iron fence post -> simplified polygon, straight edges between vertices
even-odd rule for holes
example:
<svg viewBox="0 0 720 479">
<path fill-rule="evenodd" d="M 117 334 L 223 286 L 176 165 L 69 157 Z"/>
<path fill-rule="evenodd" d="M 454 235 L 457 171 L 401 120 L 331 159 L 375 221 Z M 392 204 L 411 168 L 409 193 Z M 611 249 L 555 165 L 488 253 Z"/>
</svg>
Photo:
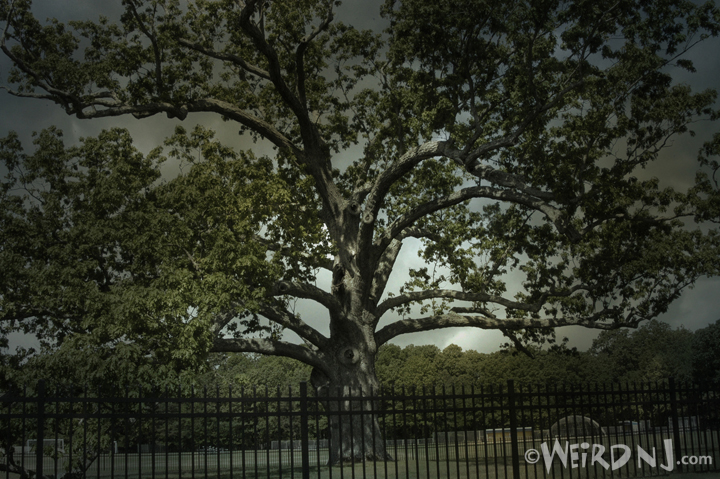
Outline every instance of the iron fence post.
<svg viewBox="0 0 720 479">
<path fill-rule="evenodd" d="M 520 479 L 519 448 L 517 430 L 518 426 L 517 423 L 514 384 L 514 380 L 510 379 L 508 381 L 508 393 L 509 413 L 510 425 L 511 449 L 513 473 L 513 479 Z"/>
<path fill-rule="evenodd" d="M 45 380 L 39 380 L 37 387 L 37 400 L 38 404 L 37 411 L 37 426 L 36 449 L 36 478 L 40 478 L 43 476 L 44 454 L 44 420 L 45 386 Z"/>
<path fill-rule="evenodd" d="M 670 398 L 673 432 L 673 438 L 674 460 L 676 460 L 678 471 L 682 471 L 682 464 L 680 460 L 681 454 L 680 440 L 679 421 L 678 415 L 677 394 L 675 382 L 674 378 L 670 376 L 669 380 Z M 672 466 L 670 463 L 668 466 Z"/>
<path fill-rule="evenodd" d="M 302 479 L 309 479 L 310 475 L 309 460 L 309 435 L 308 420 L 309 416 L 308 412 L 307 391 L 307 382 L 304 381 L 300 383 L 300 396 L 301 440 L 302 472 Z"/>
</svg>

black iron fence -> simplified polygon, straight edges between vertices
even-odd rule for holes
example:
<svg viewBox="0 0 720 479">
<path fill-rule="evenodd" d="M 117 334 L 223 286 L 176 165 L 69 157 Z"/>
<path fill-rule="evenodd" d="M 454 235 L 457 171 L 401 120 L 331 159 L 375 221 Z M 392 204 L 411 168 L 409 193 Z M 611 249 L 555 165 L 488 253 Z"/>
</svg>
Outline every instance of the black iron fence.
<svg viewBox="0 0 720 479">
<path fill-rule="evenodd" d="M 520 386 L 510 381 L 501 386 L 472 388 L 316 392 L 303 385 L 285 390 L 250 389 L 196 390 L 192 388 L 129 390 L 113 397 L 65 388 L 46 388 L 42 381 L 33 389 L 0 396 L 0 470 L 5 478 L 181 478 L 186 477 L 336 479 L 374 478 L 381 479 L 440 478 L 627 477 L 664 475 L 672 471 L 716 471 L 720 457 L 720 390 L 693 385 L 659 384 L 647 385 Z M 362 457 L 377 456 L 378 450 L 387 453 L 382 460 L 364 461 Z"/>
</svg>

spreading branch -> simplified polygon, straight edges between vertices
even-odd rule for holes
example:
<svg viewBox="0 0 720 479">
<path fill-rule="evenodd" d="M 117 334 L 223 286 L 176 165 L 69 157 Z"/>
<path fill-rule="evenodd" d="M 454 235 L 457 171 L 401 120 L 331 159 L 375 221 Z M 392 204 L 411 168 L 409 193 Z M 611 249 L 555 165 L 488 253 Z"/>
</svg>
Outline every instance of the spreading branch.
<svg viewBox="0 0 720 479">
<path fill-rule="evenodd" d="M 155 74 L 156 91 L 158 95 L 162 95 L 164 88 L 164 84 L 162 74 L 162 65 L 163 59 L 162 50 L 159 45 L 154 31 L 150 31 L 137 10 L 134 0 L 129 0 L 127 3 L 129 6 L 141 32 L 150 40 L 153 50 Z M 153 8 L 157 8 L 156 4 Z"/>
<path fill-rule="evenodd" d="M 501 319 L 488 317 L 461 315 L 454 311 L 445 314 L 415 319 L 399 320 L 377 331 L 375 336 L 378 347 L 393 338 L 403 334 L 455 327 L 474 327 L 482 329 L 504 329 L 509 331 L 536 328 L 553 328 L 567 326 L 580 326 L 591 329 L 610 330 L 622 327 L 636 327 L 641 320 L 639 318 L 631 322 L 603 322 L 602 319 L 617 311 L 609 308 L 588 318 L 555 318 L 533 319 L 529 318 L 513 319 Z"/>
<path fill-rule="evenodd" d="M 250 20 L 258 5 L 258 0 L 248 0 L 241 13 L 239 25 L 250 38 L 260 54 L 267 60 L 269 77 L 276 90 L 286 105 L 297 119 L 304 148 L 303 154 L 299 156 L 300 161 L 306 165 L 308 173 L 315 179 L 317 191 L 322 201 L 323 206 L 321 214 L 335 239 L 339 239 L 341 232 L 336 228 L 338 220 L 341 216 L 343 200 L 333 180 L 332 168 L 326 145 L 319 131 L 311 119 L 305 106 L 288 85 L 283 77 L 281 64 L 276 51 L 268 42 L 263 31 Z"/>
<path fill-rule="evenodd" d="M 204 46 L 199 43 L 190 41 L 180 37 L 177 41 L 182 45 L 206 56 L 220 60 L 229 62 L 245 71 L 265 80 L 270 80 L 270 76 L 269 72 L 255 65 L 249 63 L 240 56 L 215 50 Z"/>
<path fill-rule="evenodd" d="M 535 313 L 539 311 L 545 301 L 530 304 L 513 301 L 507 299 L 500 296 L 483 293 L 471 293 L 460 291 L 440 289 L 434 289 L 432 290 L 426 290 L 410 292 L 389 298 L 377 306 L 376 313 L 377 317 L 380 317 L 390 309 L 414 302 L 432 299 L 442 298 L 482 303 L 491 303 L 498 304 L 507 308 Z"/>
<path fill-rule="evenodd" d="M 326 30 L 334 18 L 332 4 L 330 3 L 326 17 L 318 27 L 313 27 L 312 31 L 302 39 L 297 47 L 296 52 L 297 85 L 298 95 L 300 101 L 304 109 L 307 110 L 306 80 L 305 67 L 305 52 L 310 44 L 322 31 Z"/>
<path fill-rule="evenodd" d="M 425 238 L 435 242 L 440 242 L 443 238 L 439 235 L 425 229 L 414 227 L 408 227 L 396 237 L 385 250 L 378 262 L 378 265 L 373 275 L 368 296 L 374 305 L 378 303 L 377 302 L 384 292 L 402 246 L 402 241 L 407 238 Z"/>
<path fill-rule="evenodd" d="M 473 198 L 484 198 L 498 200 L 523 205 L 543 213 L 563 233 L 569 229 L 563 224 L 561 211 L 543 200 L 523 192 L 486 186 L 475 186 L 459 190 L 445 197 L 426 202 L 420 205 L 396 219 L 388 228 L 385 234 L 375 240 L 375 258 L 379 257 L 389 244 L 407 228 L 411 226 L 418 220 L 437 211 L 448 208 Z"/>
<path fill-rule="evenodd" d="M 303 321 L 297 316 L 289 311 L 283 306 L 277 302 L 273 303 L 269 303 L 265 302 L 260 305 L 259 313 L 271 321 L 284 327 L 292 331 L 319 348 L 323 348 L 327 346 L 328 342 L 328 338 L 323 335 Z"/>
<path fill-rule="evenodd" d="M 538 107 L 519 125 L 510 133 L 476 147 L 473 146 L 479 138 L 479 131 L 463 150 L 457 150 L 450 141 L 430 141 L 408 151 L 377 178 L 369 194 L 365 210 L 364 221 L 368 226 L 363 228 L 361 235 L 364 241 L 369 241 L 372 236 L 374 221 L 391 186 L 408 173 L 423 160 L 435 157 L 447 157 L 480 179 L 487 179 L 498 185 L 517 188 L 524 193 L 544 199 L 553 200 L 553 195 L 535 188 L 527 187 L 520 177 L 496 170 L 486 165 L 479 164 L 478 160 L 500 149 L 514 146 L 521 136 L 538 117 L 555 107 L 571 92 L 584 84 L 584 79 L 573 83 L 556 94 L 553 99 Z"/>
<path fill-rule="evenodd" d="M 342 306 L 334 296 L 319 288 L 310 284 L 285 281 L 281 281 L 276 284 L 272 291 L 272 296 L 289 295 L 299 298 L 310 299 L 326 307 L 332 313 L 339 313 Z"/>
<path fill-rule="evenodd" d="M 363 245 L 371 243 L 376 219 L 384 199 L 392 185 L 407 174 L 423 160 L 441 156 L 460 159 L 460 152 L 452 147 L 451 143 L 444 141 L 430 141 L 407 152 L 378 176 L 368 194 L 363 215 L 363 224 L 360 231 L 360 239 L 361 251 Z"/>
<path fill-rule="evenodd" d="M 315 351 L 303 345 L 299 345 L 276 340 L 261 338 L 242 339 L 238 338 L 216 338 L 209 352 L 250 352 L 278 356 L 288 357 L 322 369 L 328 364 L 325 354 L 320 351 Z"/>
<path fill-rule="evenodd" d="M 374 273 L 368 294 L 371 304 L 375 304 L 382 296 L 385 289 L 402 246 L 402 242 L 396 239 L 392 241 L 383 254 Z M 376 315 L 376 322 L 379 318 Z"/>
</svg>

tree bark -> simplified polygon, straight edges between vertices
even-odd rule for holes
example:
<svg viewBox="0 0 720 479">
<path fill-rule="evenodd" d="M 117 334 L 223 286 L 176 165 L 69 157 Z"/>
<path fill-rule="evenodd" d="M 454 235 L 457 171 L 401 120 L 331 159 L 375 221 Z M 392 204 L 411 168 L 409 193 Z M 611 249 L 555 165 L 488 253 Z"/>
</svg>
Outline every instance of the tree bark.
<svg viewBox="0 0 720 479">
<path fill-rule="evenodd" d="M 317 368 L 312 371 L 311 382 L 327 415 L 330 429 L 328 465 L 349 464 L 354 462 L 394 460 L 386 451 L 383 435 L 378 421 L 380 403 L 377 399 L 379 391 L 379 385 L 374 368 L 375 355 L 365 347 L 347 346 L 337 352 L 337 363 L 326 369 L 327 373 Z"/>
</svg>

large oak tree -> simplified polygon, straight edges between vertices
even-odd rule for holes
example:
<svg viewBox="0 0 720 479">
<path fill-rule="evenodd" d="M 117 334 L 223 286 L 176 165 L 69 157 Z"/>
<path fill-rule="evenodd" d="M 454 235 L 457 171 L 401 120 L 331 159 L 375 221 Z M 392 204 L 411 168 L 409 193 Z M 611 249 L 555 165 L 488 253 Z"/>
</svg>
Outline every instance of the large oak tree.
<svg viewBox="0 0 720 479">
<path fill-rule="evenodd" d="M 5 87 L 12 95 L 49 100 L 79 119 L 159 115 L 190 121 L 194 112 L 213 113 L 237 125 L 241 135 L 273 145 L 271 159 L 221 145 L 207 129 L 178 130 L 164 151 L 187 166 L 177 178 L 162 180 L 158 169 L 164 153 L 139 154 L 127 133 L 116 129 L 67 148 L 56 129 L 38 134 L 34 153 L 24 154 L 15 136 L 4 139 L 1 152 L 10 174 L 3 183 L 0 320 L 5 331 L 15 328 L 78 345 L 142 344 L 161 361 L 184 360 L 208 351 L 249 352 L 287 356 L 313 366 L 312 383 L 322 391 L 367 391 L 379 387 L 373 363 L 379 346 L 402 334 L 461 326 L 501 330 L 519 344 L 566 324 L 601 329 L 632 327 L 659 314 L 701 275 L 717 273 L 717 235 L 694 227 L 691 219 L 718 220 L 717 191 L 706 175 L 690 191 L 674 191 L 635 173 L 654 161 L 698 118 L 713 118 L 714 91 L 695 92 L 672 79 L 674 72 L 695 70 L 683 54 L 707 36 L 719 33 L 717 8 L 678 0 L 505 0 L 388 0 L 383 9 L 386 31 L 361 31 L 336 20 L 338 1 L 123 0 L 124 14 L 116 21 L 40 22 L 33 17 L 29 0 L 1 0 L 2 51 L 14 63 Z M 386 457 L 376 423 L 363 420 L 334 444 L 333 457 L 378 458 Z M 424 267 L 410 270 L 408 283 L 392 289 L 388 282 L 402 247 L 412 238 L 420 240 Z M 302 319 L 292 307 L 296 298 L 314 301 L 328 310 L 329 335 Z M 326 291 L 314 279 L 325 269 L 333 280 Z M 710 165 L 719 141 L 709 143 L 701 160 Z M 383 326 L 378 321 L 393 311 L 403 314 Z M 284 331 L 293 331 L 305 344 L 284 339 Z"/>
</svg>

